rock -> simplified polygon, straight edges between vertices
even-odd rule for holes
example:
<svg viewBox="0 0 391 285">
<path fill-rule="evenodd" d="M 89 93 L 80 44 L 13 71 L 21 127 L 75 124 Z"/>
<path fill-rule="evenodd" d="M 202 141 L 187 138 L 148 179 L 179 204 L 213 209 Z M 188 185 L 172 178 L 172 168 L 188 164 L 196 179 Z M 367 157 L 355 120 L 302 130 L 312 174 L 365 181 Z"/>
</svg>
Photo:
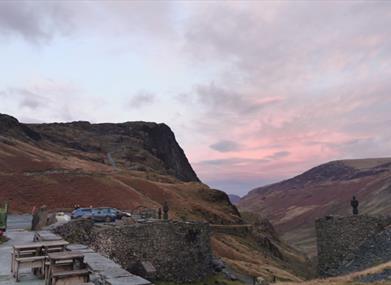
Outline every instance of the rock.
<svg viewBox="0 0 391 285">
<path fill-rule="evenodd" d="M 261 277 L 257 277 L 255 281 L 255 284 L 258 285 L 269 285 L 269 283 L 265 278 Z"/>
<path fill-rule="evenodd" d="M 45 142 L 53 143 L 64 147 L 71 148 L 84 153 L 88 153 L 88 159 L 92 158 L 113 166 L 115 168 L 119 166 L 132 170 L 152 171 L 165 175 L 170 175 L 187 182 L 192 181 L 198 182 L 200 181 L 188 161 L 184 152 L 177 142 L 174 134 L 167 125 L 148 122 L 129 122 L 116 124 L 112 123 L 92 124 L 88 122 L 73 122 L 69 123 L 33 124 L 19 124 L 28 128 L 39 134 Z M 106 158 L 102 158 L 102 153 L 108 154 Z"/>
<path fill-rule="evenodd" d="M 6 137 L 19 139 L 24 141 L 28 140 L 41 141 L 43 146 L 47 144 L 56 144 L 79 151 L 88 153 L 87 158 L 98 160 L 114 166 L 120 165 L 129 169 L 146 171 L 150 170 L 161 174 L 174 176 L 180 180 L 188 182 L 192 181 L 196 182 L 200 181 L 187 159 L 183 150 L 177 142 L 174 133 L 167 125 L 148 122 L 130 122 L 115 124 L 106 123 L 102 124 L 93 124 L 82 121 L 66 123 L 38 124 L 24 124 L 19 122 L 16 118 L 4 114 L 0 114 L 0 135 Z M 107 160 L 102 159 L 102 153 L 107 154 Z"/>
<path fill-rule="evenodd" d="M 123 217 L 120 219 L 115 221 L 116 225 L 131 225 L 136 223 L 136 221 L 131 217 Z"/>
<path fill-rule="evenodd" d="M 233 273 L 226 269 L 223 269 L 222 272 L 225 276 L 228 279 L 232 281 L 234 281 L 238 280 L 238 277 Z"/>
<path fill-rule="evenodd" d="M 142 277 L 150 281 L 156 280 L 157 272 L 155 268 L 151 262 L 147 261 L 139 261 L 141 262 L 137 262 L 134 267 L 129 271 L 134 274 Z"/>
<path fill-rule="evenodd" d="M 225 270 L 225 265 L 223 261 L 219 258 L 217 257 L 213 257 L 212 262 L 213 270 L 216 272 L 221 272 L 224 268 Z"/>
<path fill-rule="evenodd" d="M 0 135 L 4 136 L 5 135 L 14 137 L 19 139 L 26 140 L 40 140 L 41 136 L 26 125 L 21 123 L 15 118 L 11 116 L 4 114 L 0 114 Z"/>
</svg>

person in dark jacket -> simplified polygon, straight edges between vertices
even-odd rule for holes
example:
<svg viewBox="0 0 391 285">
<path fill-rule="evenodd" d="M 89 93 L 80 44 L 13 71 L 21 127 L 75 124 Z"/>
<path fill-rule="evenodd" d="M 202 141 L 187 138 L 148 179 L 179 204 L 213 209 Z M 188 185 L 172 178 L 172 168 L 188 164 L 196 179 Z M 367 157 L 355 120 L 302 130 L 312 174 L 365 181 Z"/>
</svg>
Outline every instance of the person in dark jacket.
<svg viewBox="0 0 391 285">
<path fill-rule="evenodd" d="M 355 196 L 354 195 L 351 201 L 351 203 L 353 214 L 354 215 L 358 215 L 358 209 L 359 203 Z"/>
</svg>

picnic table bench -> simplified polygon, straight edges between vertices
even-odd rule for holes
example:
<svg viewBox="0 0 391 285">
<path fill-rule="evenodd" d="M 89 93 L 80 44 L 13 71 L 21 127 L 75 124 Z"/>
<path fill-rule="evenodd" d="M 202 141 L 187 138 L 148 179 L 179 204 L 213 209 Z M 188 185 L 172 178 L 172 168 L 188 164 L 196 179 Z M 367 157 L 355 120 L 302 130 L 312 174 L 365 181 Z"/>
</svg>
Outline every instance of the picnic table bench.
<svg viewBox="0 0 391 285">
<path fill-rule="evenodd" d="M 19 269 L 22 267 L 28 267 L 34 270 L 39 268 L 42 275 L 44 272 L 44 265 L 46 256 L 49 252 L 58 251 L 65 251 L 65 246 L 69 244 L 69 243 L 63 240 L 61 241 L 35 242 L 27 244 L 17 245 L 13 245 L 13 251 L 11 254 L 11 271 L 17 282 L 19 282 Z"/>
<path fill-rule="evenodd" d="M 86 267 L 84 260 L 84 254 L 80 252 L 74 251 L 66 251 L 64 252 L 48 253 L 48 261 L 45 266 L 45 279 L 47 285 L 72 285 L 77 284 L 84 283 L 89 281 L 89 271 Z"/>
</svg>

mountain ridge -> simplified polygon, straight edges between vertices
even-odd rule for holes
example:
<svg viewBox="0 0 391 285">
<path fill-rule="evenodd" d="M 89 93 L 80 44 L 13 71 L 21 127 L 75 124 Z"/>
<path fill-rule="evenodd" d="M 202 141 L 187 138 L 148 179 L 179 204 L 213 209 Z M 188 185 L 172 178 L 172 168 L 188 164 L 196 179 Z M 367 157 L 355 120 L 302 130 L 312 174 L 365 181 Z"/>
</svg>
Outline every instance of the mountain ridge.
<svg viewBox="0 0 391 285">
<path fill-rule="evenodd" d="M 172 175 L 183 181 L 200 181 L 187 159 L 183 150 L 176 141 L 174 134 L 167 125 L 141 121 L 120 123 L 102 123 L 94 124 L 84 121 L 77 121 L 66 123 L 57 123 L 25 124 L 21 123 L 15 118 L 4 114 L 0 114 L 0 135 L 6 135 L 26 141 L 31 140 L 37 144 L 42 148 L 51 150 L 54 144 L 77 151 L 82 151 L 79 155 L 87 153 L 90 155 L 89 159 L 94 159 L 101 162 L 103 156 L 107 156 L 106 160 L 117 161 L 128 169 L 137 170 L 152 170 L 164 174 Z"/>
<path fill-rule="evenodd" d="M 360 201 L 359 211 L 368 214 L 386 214 L 391 208 L 383 199 L 391 199 L 391 192 L 386 190 L 391 188 L 391 158 L 370 158 L 368 159 L 352 159 L 331 161 L 312 168 L 290 179 L 253 189 L 239 201 L 238 206 L 241 211 L 251 211 L 259 214 L 271 220 L 277 230 L 289 242 L 312 256 L 316 255 L 315 236 L 313 225 L 315 219 L 327 215 L 347 215 L 351 214 L 350 200 L 355 194 Z"/>
</svg>

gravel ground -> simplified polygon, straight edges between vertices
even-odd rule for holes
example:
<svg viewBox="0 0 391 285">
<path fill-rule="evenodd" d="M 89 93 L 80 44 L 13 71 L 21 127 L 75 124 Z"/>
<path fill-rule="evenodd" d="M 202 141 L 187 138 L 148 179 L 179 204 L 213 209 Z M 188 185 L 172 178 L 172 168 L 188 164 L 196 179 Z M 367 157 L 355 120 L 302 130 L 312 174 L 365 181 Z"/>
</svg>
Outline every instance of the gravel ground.
<svg viewBox="0 0 391 285">
<path fill-rule="evenodd" d="M 391 269 L 386 269 L 380 273 L 372 274 L 362 277 L 358 278 L 357 281 L 364 283 L 369 283 L 381 281 L 390 281 L 391 279 Z"/>
</svg>

